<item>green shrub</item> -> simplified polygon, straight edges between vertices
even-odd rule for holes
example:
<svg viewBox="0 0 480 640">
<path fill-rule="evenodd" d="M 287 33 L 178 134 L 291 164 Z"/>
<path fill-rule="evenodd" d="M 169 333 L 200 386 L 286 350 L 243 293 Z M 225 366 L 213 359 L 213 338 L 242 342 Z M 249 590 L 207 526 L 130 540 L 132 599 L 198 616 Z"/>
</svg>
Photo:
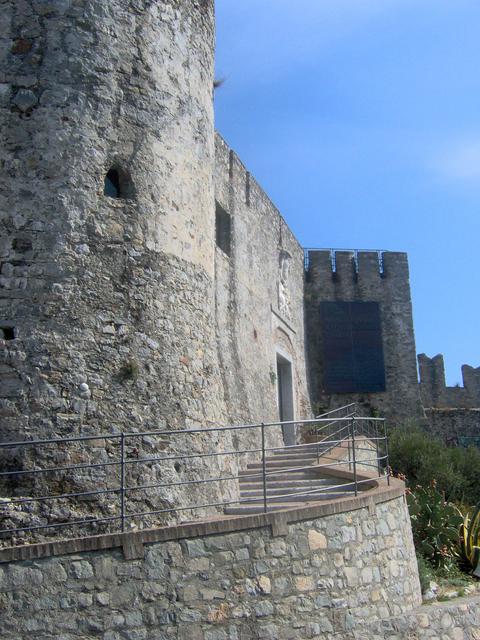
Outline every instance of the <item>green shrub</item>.
<svg viewBox="0 0 480 640">
<path fill-rule="evenodd" d="M 408 503 L 411 519 L 414 541 L 417 552 L 421 555 L 435 567 L 442 567 L 448 569 L 456 564 L 459 554 L 459 531 L 463 521 L 463 516 L 456 506 L 445 501 L 444 495 L 436 487 L 434 482 L 429 488 L 419 487 L 408 493 Z"/>
<path fill-rule="evenodd" d="M 456 447 L 447 449 L 449 459 L 453 469 L 459 480 L 451 499 L 463 504 L 471 506 L 479 504 L 480 500 L 480 450 L 473 446 L 468 448 Z"/>
<path fill-rule="evenodd" d="M 404 475 L 408 486 L 412 488 L 417 486 L 428 487 L 434 479 L 439 491 L 444 494 L 447 501 L 455 502 L 460 504 L 473 505 L 480 501 L 480 450 L 473 447 L 466 449 L 458 447 L 452 448 L 445 445 L 441 440 L 426 433 L 418 426 L 407 426 L 392 429 L 389 434 L 389 442 L 390 464 L 394 473 Z"/>
<path fill-rule="evenodd" d="M 431 565 L 427 562 L 423 556 L 417 553 L 417 562 L 420 581 L 421 590 L 422 594 L 427 592 L 430 586 L 430 582 L 432 581 L 433 577 L 433 573 Z"/>
</svg>

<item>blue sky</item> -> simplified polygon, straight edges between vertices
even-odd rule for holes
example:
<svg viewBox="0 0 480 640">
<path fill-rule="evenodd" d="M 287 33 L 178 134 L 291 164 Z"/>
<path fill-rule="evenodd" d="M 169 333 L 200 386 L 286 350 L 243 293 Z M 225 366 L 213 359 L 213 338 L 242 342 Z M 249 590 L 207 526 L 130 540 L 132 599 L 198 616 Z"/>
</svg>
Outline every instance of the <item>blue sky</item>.
<svg viewBox="0 0 480 640">
<path fill-rule="evenodd" d="M 430 356 L 444 352 L 448 384 L 461 382 L 460 364 L 480 365 L 479 319 L 480 315 L 479 279 L 480 203 L 480 2 L 476 0 L 242 0 L 217 0 L 217 77 L 225 77 L 225 83 L 216 93 L 216 126 L 274 201 L 303 246 L 390 249 L 409 253 L 417 350 Z"/>
</svg>

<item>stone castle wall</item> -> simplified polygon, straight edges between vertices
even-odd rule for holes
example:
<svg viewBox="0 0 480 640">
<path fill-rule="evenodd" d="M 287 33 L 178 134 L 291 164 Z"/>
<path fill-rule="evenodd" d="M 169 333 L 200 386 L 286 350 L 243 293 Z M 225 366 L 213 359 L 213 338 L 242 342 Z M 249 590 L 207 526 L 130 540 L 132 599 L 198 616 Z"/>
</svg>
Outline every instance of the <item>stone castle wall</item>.
<svg viewBox="0 0 480 640">
<path fill-rule="evenodd" d="M 1 340 L 0 387 L 1 438 L 5 440 L 160 429 L 175 432 L 189 426 L 223 424 L 226 418 L 216 344 L 214 294 L 214 142 L 212 97 L 214 36 L 213 2 L 204 0 L 148 2 L 144 0 L 60 0 L 56 2 L 13 0 L 2 3 L 0 22 L 2 83 L 0 121 L 2 136 L 0 283 Z M 175 467 L 173 461 L 142 470 L 142 481 L 199 478 L 224 464 L 220 457 Z M 169 453 L 207 451 L 213 441 L 210 436 L 187 439 L 174 435 L 161 444 Z M 120 199 L 104 196 L 104 177 L 110 168 L 116 168 L 121 182 Z M 128 451 L 140 456 L 158 452 L 158 441 L 146 438 L 128 442 Z M 150 508 L 172 505 L 184 495 L 178 487 L 174 493 L 151 499 Z M 85 449 L 75 459 L 101 462 L 109 457 L 101 448 L 89 458 Z M 31 459 L 9 451 L 5 463 L 29 466 Z M 71 489 L 81 491 L 92 486 L 92 479 L 71 478 Z M 140 480 L 131 466 L 128 481 L 132 485 Z M 219 490 L 211 485 L 206 497 L 216 498 Z M 215 451 L 232 445 L 216 439 Z M 108 473 L 93 485 L 107 486 Z M 141 507 L 131 493 L 132 510 Z M 36 465 L 43 452 L 35 451 Z"/>
<path fill-rule="evenodd" d="M 228 413 L 233 423 L 269 422 L 279 420 L 276 353 L 280 352 L 291 361 L 293 372 L 294 413 L 296 418 L 308 418 L 310 409 L 306 379 L 304 329 L 303 286 L 303 251 L 278 211 L 221 137 L 216 135 L 215 191 L 217 202 L 230 217 L 231 233 L 230 255 L 217 246 L 215 257 L 217 329 L 221 369 Z M 282 273 L 282 259 L 287 262 L 286 275 Z M 280 435 L 278 429 L 270 432 Z"/>
<path fill-rule="evenodd" d="M 0 560 L 9 562 L 0 565 L 1 636 L 6 640 L 34 634 L 40 640 L 52 636 L 66 640 L 85 637 L 98 637 L 107 640 L 144 640 L 175 637 L 187 640 L 270 639 L 345 638 L 362 622 L 408 614 L 421 600 L 409 520 L 401 483 L 392 479 L 393 487 L 375 490 L 362 497 L 280 513 L 207 523 L 129 535 L 124 541 L 125 559 L 120 550 L 108 549 L 108 539 L 88 539 L 37 548 L 14 549 L 0 552 Z M 13 557 L 32 558 L 14 562 Z"/>
<path fill-rule="evenodd" d="M 277 357 L 292 364 L 293 414 L 297 420 L 311 415 L 305 357 L 303 251 L 275 207 L 224 141 L 214 135 L 212 98 L 214 34 L 213 0 L 57 0 L 6 0 L 0 18 L 0 124 L 3 144 L 0 154 L 0 440 L 16 440 L 83 435 L 103 436 L 69 448 L 12 448 L 1 453 L 1 468 L 109 463 L 99 473 L 70 472 L 2 483 L 0 491 L 14 497 L 118 487 L 119 441 L 107 436 L 132 431 L 126 445 L 127 460 L 165 456 L 151 464 L 127 465 L 127 513 L 182 508 L 182 512 L 157 514 L 152 522 L 179 522 L 213 514 L 215 508 L 189 512 L 189 506 L 237 499 L 237 482 L 207 483 L 194 491 L 184 482 L 237 473 L 237 461 L 233 456 L 198 457 L 194 455 L 259 446 L 255 435 L 242 430 L 235 439 L 220 432 L 184 435 L 185 428 L 244 422 L 275 421 L 279 419 Z M 129 639 L 169 638 L 210 639 L 344 637 L 366 619 L 407 615 L 419 601 L 418 576 L 402 487 L 395 488 L 349 501 L 306 508 L 295 514 L 217 521 L 165 533 L 134 534 L 84 539 L 84 547 L 34 559 L 35 545 L 29 546 L 24 559 L 0 567 L 1 636 L 7 638 L 30 637 Z M 321 360 L 314 306 L 321 300 L 373 300 L 381 302 L 388 392 L 367 397 L 335 397 L 334 406 L 356 400 L 395 419 L 419 413 L 407 266 L 404 254 L 385 254 L 385 272 L 381 278 L 372 255 L 359 253 L 359 274 L 352 278 L 351 254 L 338 253 L 336 278 L 332 279 L 325 252 L 311 254 L 307 293 L 311 367 L 315 402 L 329 406 L 321 387 Z M 119 517 L 118 494 L 25 516 L 24 523 L 58 522 L 91 514 Z M 231 221 L 228 252 L 215 245 L 215 200 Z M 119 198 L 104 194 L 104 176 L 113 168 L 119 180 Z M 126 556 L 103 544 L 122 539 Z M 135 485 L 170 484 L 136 494 Z M 279 430 L 267 443 L 283 444 Z"/>
<path fill-rule="evenodd" d="M 480 408 L 434 408 L 425 409 L 426 423 L 425 428 L 433 435 L 452 445 L 460 444 L 465 445 L 474 444 L 478 446 L 480 435 Z M 475 438 L 477 441 L 469 441 L 468 438 Z M 468 439 L 462 441 L 462 437 Z"/>
<path fill-rule="evenodd" d="M 378 253 L 374 252 L 358 252 L 356 269 L 353 252 L 335 251 L 336 270 L 332 271 L 331 251 L 308 250 L 309 264 L 307 281 L 305 289 L 308 357 L 311 384 L 312 402 L 325 409 L 344 405 L 351 402 L 357 402 L 361 411 L 367 416 L 371 412 L 386 417 L 392 424 L 422 415 L 417 374 L 415 344 L 410 293 L 408 264 L 406 253 L 383 252 L 383 271 L 380 270 Z M 380 310 L 386 384 L 386 392 L 371 393 L 327 394 L 323 387 L 323 350 L 320 319 L 320 304 L 327 301 L 352 301 L 379 302 Z"/>
<path fill-rule="evenodd" d="M 466 365 L 462 365 L 463 386 L 446 386 L 444 361 L 443 356 L 439 354 L 430 359 L 424 354 L 419 354 L 418 359 L 420 378 L 420 392 L 425 411 L 426 422 L 425 427 L 429 432 L 450 444 L 454 445 L 462 442 L 460 438 L 480 438 L 480 368 L 476 368 Z M 467 440 L 462 443 L 467 444 Z"/>
<path fill-rule="evenodd" d="M 445 379 L 445 369 L 443 356 L 439 354 L 431 358 L 422 353 L 418 357 L 420 379 L 420 388 L 422 400 L 425 407 L 446 408 L 480 408 L 480 367 L 476 368 L 466 365 L 462 365 L 463 386 L 447 386 Z"/>
</svg>

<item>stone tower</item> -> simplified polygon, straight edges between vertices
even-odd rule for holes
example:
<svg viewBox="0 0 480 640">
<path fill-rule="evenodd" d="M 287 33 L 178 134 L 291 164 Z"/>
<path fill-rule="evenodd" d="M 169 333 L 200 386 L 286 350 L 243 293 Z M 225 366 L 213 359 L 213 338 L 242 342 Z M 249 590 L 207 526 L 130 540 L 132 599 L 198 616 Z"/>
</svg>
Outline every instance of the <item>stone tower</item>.
<svg viewBox="0 0 480 640">
<path fill-rule="evenodd" d="M 194 425 L 216 424 L 223 419 L 223 397 L 217 363 L 213 302 L 214 230 L 215 221 L 213 183 L 214 141 L 212 94 L 214 41 L 214 0 L 6 0 L 0 17 L 1 51 L 1 243 L 0 386 L 1 438 L 5 440 L 160 429 L 175 431 Z M 207 450 L 209 439 L 198 437 L 196 444 L 167 436 L 162 445 L 168 451 Z M 190 471 L 164 463 L 161 478 L 187 477 L 191 470 L 201 473 L 202 462 L 193 460 Z M 148 438 L 130 444 L 139 451 L 159 450 Z"/>
<path fill-rule="evenodd" d="M 394 252 L 309 250 L 308 255 L 308 267 L 306 287 L 306 311 L 311 388 L 313 401 L 324 410 L 354 402 L 358 403 L 358 410 L 365 416 L 384 416 L 393 425 L 401 424 L 409 419 L 423 417 L 418 384 L 415 353 L 415 344 L 407 254 Z"/>
</svg>

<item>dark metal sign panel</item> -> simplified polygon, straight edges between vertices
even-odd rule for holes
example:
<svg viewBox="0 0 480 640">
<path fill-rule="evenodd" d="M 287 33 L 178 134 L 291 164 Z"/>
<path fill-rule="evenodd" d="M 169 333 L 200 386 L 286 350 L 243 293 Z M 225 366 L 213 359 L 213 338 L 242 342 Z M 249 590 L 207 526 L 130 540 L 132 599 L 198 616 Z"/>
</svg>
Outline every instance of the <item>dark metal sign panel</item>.
<svg viewBox="0 0 480 640">
<path fill-rule="evenodd" d="M 371 393 L 385 391 L 385 373 L 379 303 L 373 302 L 324 302 L 320 306 L 323 352 L 324 390 L 330 393 Z"/>
</svg>

